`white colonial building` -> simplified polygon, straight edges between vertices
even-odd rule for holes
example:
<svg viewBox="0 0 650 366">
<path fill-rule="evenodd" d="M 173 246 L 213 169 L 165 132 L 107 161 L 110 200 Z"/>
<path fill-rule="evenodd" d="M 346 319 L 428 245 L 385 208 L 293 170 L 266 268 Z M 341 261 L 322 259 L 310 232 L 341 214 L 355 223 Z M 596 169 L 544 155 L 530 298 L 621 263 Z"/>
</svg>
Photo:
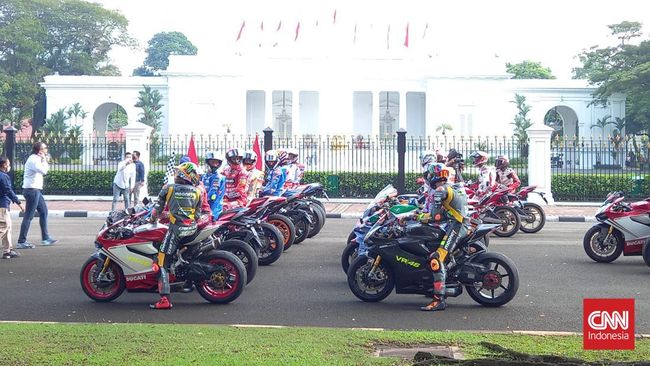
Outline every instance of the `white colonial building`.
<svg viewBox="0 0 650 366">
<path fill-rule="evenodd" d="M 607 136 L 613 126 L 606 126 L 606 132 L 591 126 L 606 115 L 623 118 L 625 114 L 625 98 L 623 94 L 611 97 L 606 107 L 590 105 L 594 89 L 583 80 L 514 80 L 505 72 L 503 62 L 497 59 L 477 64 L 465 59 L 446 62 L 436 58 L 408 59 L 372 59 L 336 57 L 300 58 L 245 57 L 219 58 L 199 56 L 172 56 L 168 70 L 156 77 L 47 76 L 42 84 L 47 94 L 47 116 L 78 101 L 91 117 L 83 121 L 84 133 L 90 133 L 93 129 L 100 135 L 105 133 L 108 115 L 119 105 L 127 112 L 129 122 L 136 121 L 142 109 L 134 107 L 144 84 L 160 91 L 163 96 L 163 133 L 176 134 L 253 134 L 271 126 L 279 136 L 311 134 L 330 135 L 377 135 L 392 134 L 399 128 L 405 128 L 410 136 L 436 135 L 439 126 L 446 123 L 453 128 L 446 135 L 479 136 L 510 135 L 517 110 L 513 101 L 515 93 L 524 95 L 531 110 L 529 115 L 533 122 L 542 122 L 547 113 L 554 110 L 563 120 L 563 134 L 569 137 Z"/>
</svg>

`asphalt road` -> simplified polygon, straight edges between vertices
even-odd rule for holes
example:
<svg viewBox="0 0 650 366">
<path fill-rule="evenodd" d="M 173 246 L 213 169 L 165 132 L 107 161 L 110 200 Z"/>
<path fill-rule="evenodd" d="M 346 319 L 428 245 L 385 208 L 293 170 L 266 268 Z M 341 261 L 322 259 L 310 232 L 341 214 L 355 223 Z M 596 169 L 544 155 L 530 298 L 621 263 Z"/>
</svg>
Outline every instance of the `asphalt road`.
<svg viewBox="0 0 650 366">
<path fill-rule="evenodd" d="M 513 301 L 501 308 L 485 308 L 478 305 L 465 294 L 449 300 L 450 307 L 443 313 L 425 313 L 417 309 L 428 300 L 423 296 L 393 294 L 380 303 L 363 303 L 352 296 L 340 266 L 340 255 L 346 235 L 354 224 L 353 220 L 330 219 L 317 237 L 289 249 L 274 265 L 260 268 L 255 279 L 235 302 L 227 305 L 213 305 L 206 302 L 197 294 L 173 294 L 174 308 L 170 311 L 151 311 L 147 305 L 158 297 L 154 294 L 124 294 L 114 302 L 106 304 L 96 303 L 87 298 L 80 288 L 79 271 L 82 264 L 93 251 L 94 236 L 103 221 L 95 219 L 78 219 L 66 218 L 50 220 L 52 235 L 62 241 L 55 246 L 22 251 L 23 256 L 13 260 L 0 260 L 0 320 L 25 321 L 192 323 L 213 324 L 253 324 L 344 327 L 368 327 L 402 329 L 469 330 L 515 330 L 582 331 L 582 298 L 636 298 L 636 333 L 650 333 L 650 270 L 639 257 L 623 257 L 611 264 L 598 264 L 591 261 L 582 250 L 582 236 L 590 225 L 583 223 L 550 223 L 538 234 L 517 234 L 514 238 L 492 240 L 490 250 L 505 253 L 517 264 L 521 279 L 519 292 Z M 38 224 L 35 220 L 29 237 L 37 242 Z M 19 223 L 14 223 L 14 234 L 16 239 Z"/>
</svg>

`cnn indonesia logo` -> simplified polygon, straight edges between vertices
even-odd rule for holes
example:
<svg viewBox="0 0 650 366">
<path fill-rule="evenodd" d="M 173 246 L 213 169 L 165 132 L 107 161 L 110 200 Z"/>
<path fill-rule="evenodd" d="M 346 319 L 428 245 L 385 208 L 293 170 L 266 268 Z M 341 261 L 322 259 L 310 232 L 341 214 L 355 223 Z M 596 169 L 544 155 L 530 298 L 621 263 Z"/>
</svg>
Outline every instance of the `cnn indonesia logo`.
<svg viewBox="0 0 650 366">
<path fill-rule="evenodd" d="M 591 350 L 632 350 L 635 348 L 634 327 L 634 299 L 583 299 L 583 343 L 584 349 Z"/>
</svg>

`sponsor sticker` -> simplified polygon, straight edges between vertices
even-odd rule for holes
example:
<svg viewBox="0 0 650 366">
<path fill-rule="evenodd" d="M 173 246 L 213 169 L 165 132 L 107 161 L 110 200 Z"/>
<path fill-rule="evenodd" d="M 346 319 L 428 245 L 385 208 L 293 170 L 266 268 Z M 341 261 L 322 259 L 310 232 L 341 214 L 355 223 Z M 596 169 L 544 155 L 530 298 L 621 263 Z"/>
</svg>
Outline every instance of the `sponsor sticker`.
<svg viewBox="0 0 650 366">
<path fill-rule="evenodd" d="M 635 346 L 634 329 L 634 309 L 635 299 L 630 299 L 603 298 L 605 299 L 583 299 L 583 346 L 585 350 L 634 350 Z"/>
</svg>

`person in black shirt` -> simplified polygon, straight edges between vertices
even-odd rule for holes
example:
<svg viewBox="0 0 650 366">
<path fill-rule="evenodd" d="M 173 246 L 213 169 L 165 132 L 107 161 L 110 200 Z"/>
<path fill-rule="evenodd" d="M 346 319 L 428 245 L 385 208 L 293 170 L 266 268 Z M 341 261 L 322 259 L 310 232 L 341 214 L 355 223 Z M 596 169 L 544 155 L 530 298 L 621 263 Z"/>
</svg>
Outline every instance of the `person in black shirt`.
<svg viewBox="0 0 650 366">
<path fill-rule="evenodd" d="M 132 190 L 133 200 L 132 199 L 133 206 L 136 206 L 139 202 L 140 191 L 144 184 L 145 171 L 145 167 L 140 158 L 140 151 L 133 151 L 132 155 L 132 159 L 135 165 L 136 173 L 135 183 Z"/>
</svg>

